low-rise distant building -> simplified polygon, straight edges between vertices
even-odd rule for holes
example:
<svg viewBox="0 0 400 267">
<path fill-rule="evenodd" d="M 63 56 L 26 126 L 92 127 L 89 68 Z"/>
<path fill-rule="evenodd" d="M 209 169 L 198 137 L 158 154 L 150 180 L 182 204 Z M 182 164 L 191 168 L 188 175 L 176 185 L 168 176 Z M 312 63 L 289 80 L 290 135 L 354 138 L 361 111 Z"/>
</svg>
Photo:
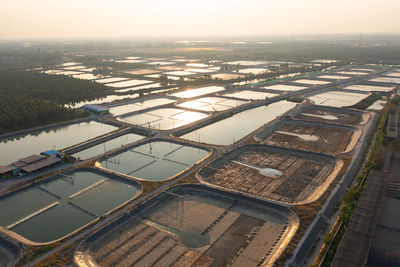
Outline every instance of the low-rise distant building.
<svg viewBox="0 0 400 267">
<path fill-rule="evenodd" d="M 50 155 L 52 156 L 45 157 L 41 159 L 31 163 L 24 166 L 20 167 L 23 172 L 27 173 L 31 173 L 39 170 L 53 165 L 62 161 L 61 159 L 56 156 L 58 155 Z"/>
<path fill-rule="evenodd" d="M 59 157 L 60 155 L 61 157 L 61 153 L 59 151 L 55 150 L 46 150 L 48 151 L 44 151 L 39 154 L 45 156 L 50 156 L 55 155 Z"/>
<path fill-rule="evenodd" d="M 59 151 L 54 150 L 50 150 L 41 153 L 41 155 L 32 155 L 21 159 L 7 166 L 0 166 L 0 178 L 5 178 L 3 179 L 10 178 L 16 176 L 20 176 L 24 174 L 31 173 L 56 164 L 62 162 L 62 157 Z"/>
<path fill-rule="evenodd" d="M 12 166 L 0 166 L 0 177 L 4 179 L 8 178 L 12 176 L 12 173 L 14 169 Z"/>
<path fill-rule="evenodd" d="M 97 114 L 104 115 L 108 114 L 110 113 L 108 108 L 104 107 L 100 105 L 87 104 L 83 106 L 80 108 Z"/>
</svg>

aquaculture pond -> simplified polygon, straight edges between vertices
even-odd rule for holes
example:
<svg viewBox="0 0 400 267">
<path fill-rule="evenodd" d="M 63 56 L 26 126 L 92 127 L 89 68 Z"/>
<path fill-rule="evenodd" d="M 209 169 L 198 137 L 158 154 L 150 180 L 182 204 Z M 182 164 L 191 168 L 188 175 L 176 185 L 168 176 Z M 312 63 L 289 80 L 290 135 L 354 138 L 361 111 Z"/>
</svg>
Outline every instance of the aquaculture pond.
<svg viewBox="0 0 400 267">
<path fill-rule="evenodd" d="M 214 123 L 179 137 L 189 140 L 220 145 L 229 145 L 239 140 L 254 130 L 271 121 L 296 106 L 296 103 L 285 101 L 280 101 L 267 106 L 263 106 L 241 112 L 223 120 Z M 223 134 L 220 133 L 222 129 Z"/>
<path fill-rule="evenodd" d="M 282 248 L 297 228 L 294 224 L 297 220 L 293 214 L 286 208 L 264 202 L 262 202 L 202 186 L 196 185 L 173 188 L 160 194 L 140 207 L 114 223 L 111 227 L 93 234 L 79 246 L 75 255 L 75 261 L 78 266 L 87 266 L 87 262 L 101 266 L 190 266 L 203 259 L 207 259 L 207 266 L 224 266 L 229 262 L 233 266 L 251 266 L 272 264 L 279 254 Z M 211 261 L 215 265 L 208 265 Z"/>
<path fill-rule="evenodd" d="M 117 179 L 94 170 L 86 169 L 79 169 L 72 172 L 57 175 L 45 181 L 25 189 L 20 190 L 0 198 L 0 212 L 8 216 L 0 216 L 0 225 L 4 228 L 14 232 L 28 240 L 39 243 L 47 243 L 61 238 L 80 228 L 99 217 L 136 196 L 140 188 L 138 184 L 134 182 Z"/>
<path fill-rule="evenodd" d="M 110 113 L 114 114 L 115 115 L 120 115 L 122 114 L 140 110 L 148 108 L 166 104 L 176 102 L 176 100 L 164 97 L 162 97 L 158 98 L 148 99 L 124 105 L 117 106 L 110 108 Z"/>
<path fill-rule="evenodd" d="M 0 143 L 0 165 L 6 165 L 25 157 L 34 154 L 39 154 L 44 151 L 52 149 L 61 149 L 66 148 L 104 134 L 117 129 L 117 127 L 93 121 L 85 122 L 73 124 L 27 135 L 12 139 L 1 140 Z"/>
<path fill-rule="evenodd" d="M 102 154 L 106 152 L 131 143 L 135 142 L 144 138 L 146 137 L 137 134 L 131 133 L 130 133 L 115 138 L 89 148 L 81 151 L 72 155 L 76 158 L 83 159 L 88 159 Z"/>
<path fill-rule="evenodd" d="M 351 106 L 359 102 L 369 96 L 369 94 L 354 93 L 350 92 L 338 91 L 330 91 L 324 93 L 318 94 L 308 97 L 311 100 L 317 105 L 329 106 L 338 107 L 344 107 Z"/>
<path fill-rule="evenodd" d="M 111 83 L 107 83 L 106 85 L 111 87 L 120 88 L 133 86 L 137 86 L 147 84 L 152 83 L 152 81 L 146 80 L 126 80 L 128 81 L 123 81 Z"/>
<path fill-rule="evenodd" d="M 105 97 L 94 100 L 88 101 L 83 101 L 76 103 L 67 104 L 66 106 L 73 108 L 79 108 L 87 104 L 100 104 L 109 103 L 120 100 L 127 99 L 137 98 L 140 95 L 137 93 L 133 94 L 121 95 L 109 95 Z"/>
<path fill-rule="evenodd" d="M 274 85 L 266 86 L 263 88 L 270 89 L 280 91 L 295 91 L 302 90 L 307 88 L 307 86 L 301 86 L 291 85 L 281 84 L 278 84 Z"/>
<path fill-rule="evenodd" d="M 206 111 L 221 111 L 237 107 L 247 102 L 247 101 L 231 99 L 219 97 L 206 97 L 204 98 L 200 98 L 195 100 L 187 101 L 177 105 L 177 106 L 182 107 L 201 110 Z"/>
<path fill-rule="evenodd" d="M 279 95 L 274 93 L 256 91 L 250 90 L 242 90 L 240 91 L 236 91 L 232 93 L 223 94 L 225 95 L 223 96 L 232 97 L 246 99 L 251 100 L 255 100 L 269 98 Z"/>
<path fill-rule="evenodd" d="M 344 89 L 359 91 L 374 92 L 388 92 L 393 90 L 394 88 L 395 87 L 380 86 L 362 85 L 355 84 L 350 86 L 344 87 Z"/>
<path fill-rule="evenodd" d="M 374 78 L 369 80 L 369 81 L 376 82 L 385 83 L 389 83 L 400 84 L 400 77 L 377 77 L 379 78 Z"/>
<path fill-rule="evenodd" d="M 336 75 L 330 75 L 329 74 L 325 75 L 317 76 L 317 78 L 328 79 L 339 80 L 352 78 L 348 76 Z"/>
<path fill-rule="evenodd" d="M 142 179 L 150 181 L 161 181 L 166 180 L 186 169 L 190 167 L 195 163 L 208 155 L 210 151 L 194 147 L 170 142 L 164 141 L 153 141 L 133 148 L 102 160 L 100 163 L 102 167 L 108 169 Z"/>
<path fill-rule="evenodd" d="M 209 116 L 204 113 L 182 110 L 184 109 L 172 108 L 160 108 L 141 113 L 132 115 L 126 115 L 120 116 L 120 120 L 124 122 L 136 125 L 153 129 L 167 130 L 176 128 L 196 121 L 205 118 Z"/>
<path fill-rule="evenodd" d="M 311 79 L 301 79 L 297 80 L 294 80 L 294 82 L 304 84 L 321 85 L 323 85 L 331 83 L 330 81 L 313 80 Z"/>
<path fill-rule="evenodd" d="M 193 89 L 188 90 L 172 94 L 173 96 L 181 98 L 190 98 L 199 96 L 216 92 L 224 90 L 226 88 L 219 86 L 207 86 L 209 87 L 205 87 Z"/>
</svg>

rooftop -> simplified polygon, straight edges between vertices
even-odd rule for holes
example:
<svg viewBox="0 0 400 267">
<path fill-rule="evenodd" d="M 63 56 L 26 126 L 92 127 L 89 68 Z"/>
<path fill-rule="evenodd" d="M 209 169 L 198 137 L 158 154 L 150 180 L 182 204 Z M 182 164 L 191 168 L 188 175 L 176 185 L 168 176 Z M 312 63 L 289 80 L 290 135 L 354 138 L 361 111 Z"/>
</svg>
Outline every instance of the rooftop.
<svg viewBox="0 0 400 267">
<path fill-rule="evenodd" d="M 52 155 L 50 156 L 45 158 L 39 161 L 37 161 L 31 164 L 26 165 L 20 168 L 24 171 L 30 173 L 48 166 L 52 165 L 61 161 L 61 159 L 57 157 L 55 156 L 57 155 Z"/>
<path fill-rule="evenodd" d="M 43 156 L 37 155 L 33 155 L 20 159 L 19 160 L 20 162 L 25 163 L 27 164 L 32 163 L 39 160 L 43 159 Z"/>
<path fill-rule="evenodd" d="M 0 174 L 4 174 L 13 170 L 14 169 L 10 166 L 0 166 Z"/>
</svg>

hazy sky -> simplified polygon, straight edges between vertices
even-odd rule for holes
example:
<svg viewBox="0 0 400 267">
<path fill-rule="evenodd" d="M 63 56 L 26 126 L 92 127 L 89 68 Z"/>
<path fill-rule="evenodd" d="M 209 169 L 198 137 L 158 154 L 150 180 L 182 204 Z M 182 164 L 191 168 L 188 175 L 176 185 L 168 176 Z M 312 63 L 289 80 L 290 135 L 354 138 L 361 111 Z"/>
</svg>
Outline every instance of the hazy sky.
<svg viewBox="0 0 400 267">
<path fill-rule="evenodd" d="M 35 38 L 128 37 L 202 35 L 242 35 L 299 34 L 338 33 L 400 33 L 399 27 L 400 23 L 398 19 L 400 8 L 400 0 L 217 0 L 61 0 L 0 0 L 0 39 L 17 38 Z"/>
</svg>

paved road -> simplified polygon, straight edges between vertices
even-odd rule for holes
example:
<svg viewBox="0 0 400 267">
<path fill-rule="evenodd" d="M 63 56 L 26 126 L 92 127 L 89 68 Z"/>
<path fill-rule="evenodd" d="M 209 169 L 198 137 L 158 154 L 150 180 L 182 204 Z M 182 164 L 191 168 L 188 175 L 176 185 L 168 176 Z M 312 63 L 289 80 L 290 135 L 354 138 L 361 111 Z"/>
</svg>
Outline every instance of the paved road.
<svg viewBox="0 0 400 267">
<path fill-rule="evenodd" d="M 354 178 L 363 154 L 368 144 L 368 139 L 373 129 L 376 122 L 376 113 L 365 126 L 363 133 L 353 150 L 351 154 L 352 159 L 343 177 L 339 183 L 334 189 L 312 222 L 309 226 L 296 247 L 292 257 L 287 262 L 286 266 L 302 266 L 308 252 L 318 236 L 325 222 L 327 221 L 326 218 L 330 216 L 336 204 L 339 200 L 341 196 L 345 193 L 348 186 Z"/>
</svg>

